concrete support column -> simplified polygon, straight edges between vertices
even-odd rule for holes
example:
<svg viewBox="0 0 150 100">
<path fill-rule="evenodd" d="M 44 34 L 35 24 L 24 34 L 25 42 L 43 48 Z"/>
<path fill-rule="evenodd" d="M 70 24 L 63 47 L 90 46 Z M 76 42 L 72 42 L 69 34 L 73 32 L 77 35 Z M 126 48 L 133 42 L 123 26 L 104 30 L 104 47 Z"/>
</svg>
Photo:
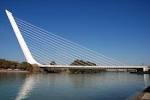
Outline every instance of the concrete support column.
<svg viewBox="0 0 150 100">
<path fill-rule="evenodd" d="M 149 69 L 150 68 L 143 68 L 143 72 L 147 72 Z"/>
</svg>

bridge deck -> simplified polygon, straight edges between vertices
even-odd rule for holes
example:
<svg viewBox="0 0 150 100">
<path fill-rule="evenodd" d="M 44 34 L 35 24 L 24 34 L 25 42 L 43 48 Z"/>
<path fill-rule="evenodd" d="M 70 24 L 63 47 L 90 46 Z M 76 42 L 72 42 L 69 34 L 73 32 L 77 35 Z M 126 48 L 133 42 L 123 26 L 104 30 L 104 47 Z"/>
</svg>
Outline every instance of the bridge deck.
<svg viewBox="0 0 150 100">
<path fill-rule="evenodd" d="M 116 68 L 120 69 L 124 69 L 137 68 L 148 68 L 148 66 L 77 66 L 63 65 L 42 65 L 39 67 L 46 67 L 59 68 L 115 68 L 116 70 Z"/>
</svg>

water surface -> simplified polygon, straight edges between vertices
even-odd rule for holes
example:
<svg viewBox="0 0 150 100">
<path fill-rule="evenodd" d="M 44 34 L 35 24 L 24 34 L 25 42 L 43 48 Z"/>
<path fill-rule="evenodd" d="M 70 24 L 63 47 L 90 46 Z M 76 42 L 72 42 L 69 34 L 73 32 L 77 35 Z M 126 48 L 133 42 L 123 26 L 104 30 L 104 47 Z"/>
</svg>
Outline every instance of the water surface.
<svg viewBox="0 0 150 100">
<path fill-rule="evenodd" d="M 140 74 L 140 75 L 136 74 L 132 74 L 124 72 L 101 72 L 103 73 L 93 74 L 35 74 L 15 73 L 0 73 L 0 100 L 125 100 L 129 98 L 131 96 L 141 91 L 147 86 L 149 85 L 150 81 L 149 75 L 144 75 Z"/>
</svg>

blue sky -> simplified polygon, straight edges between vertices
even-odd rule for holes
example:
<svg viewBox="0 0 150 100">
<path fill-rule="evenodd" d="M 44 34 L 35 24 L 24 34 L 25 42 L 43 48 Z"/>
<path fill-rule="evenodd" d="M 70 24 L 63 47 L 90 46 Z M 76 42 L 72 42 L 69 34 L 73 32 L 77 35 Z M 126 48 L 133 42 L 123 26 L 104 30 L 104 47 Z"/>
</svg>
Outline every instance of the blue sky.
<svg viewBox="0 0 150 100">
<path fill-rule="evenodd" d="M 22 52 L 19 46 L 14 33 L 7 18 L 4 10 L 6 9 L 10 10 L 13 14 L 19 18 L 27 21 L 35 25 L 45 29 L 53 33 L 68 39 L 77 43 L 85 46 L 89 48 L 105 55 L 116 59 L 127 64 L 150 64 L 150 15 L 150 0 L 44 0 L 1 0 L 0 3 L 0 58 L 2 58 L 19 61 L 23 61 L 24 57 Z"/>
</svg>

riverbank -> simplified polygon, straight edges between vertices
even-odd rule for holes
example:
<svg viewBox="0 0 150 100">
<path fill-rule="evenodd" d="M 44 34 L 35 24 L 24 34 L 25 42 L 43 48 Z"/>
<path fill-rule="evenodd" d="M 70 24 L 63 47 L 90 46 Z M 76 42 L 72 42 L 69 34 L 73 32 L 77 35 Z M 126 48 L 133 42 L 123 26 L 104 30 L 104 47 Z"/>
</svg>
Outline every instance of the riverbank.
<svg viewBox="0 0 150 100">
<path fill-rule="evenodd" d="M 86 74 L 91 73 L 89 74 L 95 73 L 99 73 L 107 70 L 103 69 L 86 69 L 84 68 L 80 69 L 66 68 L 39 68 L 43 70 L 43 72 L 50 73 L 62 73 L 75 74 Z"/>
<path fill-rule="evenodd" d="M 135 95 L 131 98 L 128 100 L 150 100 L 150 86 L 148 86 L 148 87 L 144 89 L 144 90 L 139 93 Z"/>
<path fill-rule="evenodd" d="M 7 73 L 5 72 L 17 73 L 29 73 L 29 71 L 22 70 L 16 69 L 12 70 L 14 69 L 0 69 L 1 74 L 3 72 Z"/>
<path fill-rule="evenodd" d="M 145 89 L 144 89 L 143 93 L 142 100 L 150 100 L 150 86 L 149 86 Z"/>
<path fill-rule="evenodd" d="M 8 69 L 0 68 L 0 72 L 21 72 L 36 73 L 60 73 L 75 74 L 89 74 L 87 73 L 91 74 L 94 73 L 92 74 L 96 73 L 107 72 L 127 72 L 131 73 L 132 70 L 134 70 L 134 69 L 130 70 L 120 69 L 84 69 L 86 68 L 79 69 L 65 68 L 48 68 L 50 67 L 44 68 L 40 68 L 39 66 L 35 65 L 31 65 L 30 68 L 30 70 L 18 69 L 6 68 Z M 138 74 L 137 72 L 136 74 Z"/>
</svg>

